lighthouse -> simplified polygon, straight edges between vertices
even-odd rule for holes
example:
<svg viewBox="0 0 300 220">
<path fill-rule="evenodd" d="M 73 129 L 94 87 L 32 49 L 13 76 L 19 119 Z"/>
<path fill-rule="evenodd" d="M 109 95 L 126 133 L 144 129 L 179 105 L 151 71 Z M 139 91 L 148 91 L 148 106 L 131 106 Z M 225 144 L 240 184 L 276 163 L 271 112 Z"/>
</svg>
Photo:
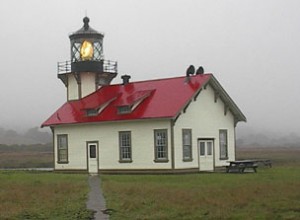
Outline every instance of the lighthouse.
<svg viewBox="0 0 300 220">
<path fill-rule="evenodd" d="M 104 60 L 103 49 L 103 42 L 104 34 L 97 31 L 89 26 L 90 19 L 87 17 L 83 17 L 83 27 L 77 31 L 69 35 L 70 41 L 70 45 L 71 59 L 63 62 L 58 62 L 58 78 L 63 82 L 67 89 L 67 101 L 78 100 L 94 92 L 102 86 L 110 84 L 113 78 L 115 78 L 117 74 L 117 62 L 115 61 Z"/>
</svg>

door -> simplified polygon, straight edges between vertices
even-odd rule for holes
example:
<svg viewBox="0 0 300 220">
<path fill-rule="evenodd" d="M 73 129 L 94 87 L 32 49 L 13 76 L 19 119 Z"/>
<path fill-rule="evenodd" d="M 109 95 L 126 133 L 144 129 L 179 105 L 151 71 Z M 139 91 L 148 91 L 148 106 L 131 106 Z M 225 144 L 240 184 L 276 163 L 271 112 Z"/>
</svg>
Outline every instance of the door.
<svg viewBox="0 0 300 220">
<path fill-rule="evenodd" d="M 88 172 L 91 174 L 98 174 L 98 144 L 96 143 L 88 143 L 87 146 L 88 166 Z"/>
<path fill-rule="evenodd" d="M 198 152 L 199 170 L 202 171 L 214 171 L 214 145 L 213 140 L 198 140 Z"/>
</svg>

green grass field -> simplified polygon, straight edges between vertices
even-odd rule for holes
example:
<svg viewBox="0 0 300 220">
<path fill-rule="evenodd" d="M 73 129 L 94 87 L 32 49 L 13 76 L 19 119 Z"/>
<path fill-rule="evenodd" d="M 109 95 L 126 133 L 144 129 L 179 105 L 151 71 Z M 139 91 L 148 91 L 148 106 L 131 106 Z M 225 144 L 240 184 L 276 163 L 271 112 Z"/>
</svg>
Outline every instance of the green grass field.
<svg viewBox="0 0 300 220">
<path fill-rule="evenodd" d="M 67 174 L 62 174 L 34 172 L 10 171 L 0 171 L 0 219 L 14 220 L 15 219 L 22 220 L 49 219 L 57 220 L 80 219 L 90 219 L 92 212 L 87 210 L 85 206 L 87 195 L 89 189 L 87 183 L 87 175 Z"/>
<path fill-rule="evenodd" d="M 300 148 L 286 149 L 273 149 L 269 148 L 259 149 L 238 149 L 237 159 L 258 158 L 273 159 L 273 168 L 258 167 L 258 173 L 235 174 L 217 173 L 206 173 L 179 175 L 101 175 L 102 187 L 107 203 L 107 208 L 113 209 L 110 220 L 159 219 L 248 219 L 300 219 Z M 0 171 L 0 219 L 6 219 L 11 220 L 18 219 L 22 220 L 49 219 L 67 220 L 72 219 L 91 219 L 93 213 L 86 209 L 86 201 L 88 193 L 88 186 L 87 175 L 81 174 L 64 174 L 44 172 Z M 21 157 L 19 163 L 23 163 Z"/>
<path fill-rule="evenodd" d="M 300 149 L 280 151 L 267 149 L 258 151 L 248 150 L 243 149 L 238 156 L 242 158 L 268 158 L 273 160 L 273 168 L 258 168 L 258 173 L 235 174 L 217 173 L 204 174 L 206 173 L 179 175 L 106 175 L 102 176 L 102 185 L 107 201 L 108 208 L 114 209 L 111 220 L 132 219 L 246 219 L 300 219 Z"/>
<path fill-rule="evenodd" d="M 261 170 L 256 174 L 223 174 L 219 173 L 211 174 L 205 174 L 158 176 L 104 176 L 102 179 L 103 183 L 103 187 L 107 201 L 108 207 L 115 210 L 111 219 L 300 219 L 300 170 L 292 168 L 274 168 Z"/>
</svg>

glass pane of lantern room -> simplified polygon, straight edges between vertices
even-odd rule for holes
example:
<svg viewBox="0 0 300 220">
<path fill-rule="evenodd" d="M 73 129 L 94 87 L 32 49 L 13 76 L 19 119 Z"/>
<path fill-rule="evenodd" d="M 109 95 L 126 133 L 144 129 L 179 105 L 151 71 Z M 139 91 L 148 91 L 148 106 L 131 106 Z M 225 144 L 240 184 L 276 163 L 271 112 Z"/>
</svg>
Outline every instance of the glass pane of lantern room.
<svg viewBox="0 0 300 220">
<path fill-rule="evenodd" d="M 94 60 L 101 60 L 102 56 L 102 48 L 100 42 L 94 42 Z"/>
<path fill-rule="evenodd" d="M 74 43 L 72 47 L 72 62 L 80 61 L 80 50 L 81 44 L 79 43 Z"/>
</svg>

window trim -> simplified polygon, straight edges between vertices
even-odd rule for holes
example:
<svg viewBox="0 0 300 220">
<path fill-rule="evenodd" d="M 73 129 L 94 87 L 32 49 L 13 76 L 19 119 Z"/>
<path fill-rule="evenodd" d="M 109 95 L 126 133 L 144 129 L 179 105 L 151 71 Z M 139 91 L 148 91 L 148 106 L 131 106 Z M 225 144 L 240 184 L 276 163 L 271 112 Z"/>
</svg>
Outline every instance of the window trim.
<svg viewBox="0 0 300 220">
<path fill-rule="evenodd" d="M 68 147 L 68 135 L 66 134 L 58 134 L 57 137 L 57 163 L 60 164 L 67 164 L 69 163 L 69 159 L 68 152 L 69 154 Z M 59 144 L 60 146 L 60 141 L 59 141 L 61 137 L 65 137 L 66 139 L 66 160 L 63 160 L 63 162 L 60 158 L 60 150 L 63 150 L 58 148 L 60 148 Z"/>
<path fill-rule="evenodd" d="M 228 130 L 226 129 L 220 129 L 219 132 L 219 146 L 220 154 L 219 156 L 220 160 L 227 160 L 229 158 L 228 155 Z M 226 136 L 224 137 L 226 138 L 225 143 L 226 151 L 226 155 L 223 156 L 222 153 L 222 148 L 221 137 L 221 133 L 224 132 Z"/>
<path fill-rule="evenodd" d="M 155 157 L 154 162 L 159 163 L 165 163 L 169 162 L 168 155 L 168 129 L 154 129 L 154 157 L 154 159 Z M 156 138 L 157 135 L 155 135 L 159 132 L 165 132 L 166 135 L 165 140 L 166 138 L 165 145 L 165 154 L 166 154 L 165 158 L 158 158 L 158 154 L 157 156 L 158 151 L 156 143 L 157 139 Z"/>
<path fill-rule="evenodd" d="M 132 161 L 132 138 L 131 131 L 119 131 L 119 163 L 131 163 Z M 130 153 L 130 158 L 122 158 L 122 149 L 121 151 L 122 145 L 122 141 L 121 136 L 124 134 L 129 134 L 129 141 L 130 147 L 129 145 Z"/>
<path fill-rule="evenodd" d="M 193 155 L 192 148 L 193 144 L 192 143 L 192 129 L 182 129 L 182 157 L 184 162 L 185 162 L 193 161 Z M 186 145 L 184 142 L 184 136 L 185 132 L 188 132 L 190 137 L 189 136 L 190 141 L 190 145 Z M 189 149 L 190 153 L 189 157 L 185 157 L 185 146 L 189 146 L 190 150 Z"/>
</svg>

